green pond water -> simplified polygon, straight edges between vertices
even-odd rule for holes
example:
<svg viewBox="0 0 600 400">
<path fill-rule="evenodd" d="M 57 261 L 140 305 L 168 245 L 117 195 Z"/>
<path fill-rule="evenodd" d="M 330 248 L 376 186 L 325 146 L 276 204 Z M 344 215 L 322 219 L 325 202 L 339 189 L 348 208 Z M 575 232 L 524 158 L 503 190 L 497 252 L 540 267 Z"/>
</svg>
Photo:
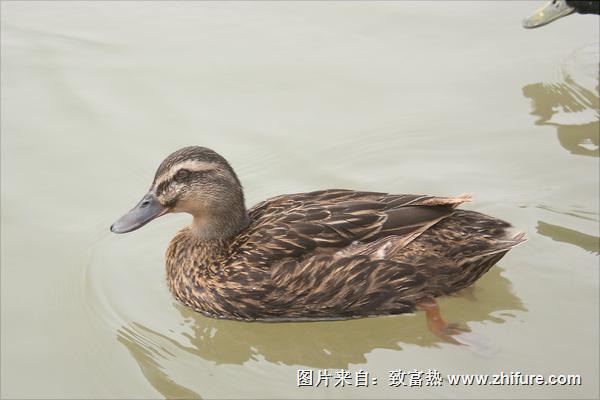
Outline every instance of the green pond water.
<svg viewBox="0 0 600 400">
<path fill-rule="evenodd" d="M 543 2 L 51 2 L 1 3 L 1 398 L 599 398 L 599 209 L 598 16 L 573 15 L 536 30 L 523 30 L 520 22 Z M 470 289 L 439 302 L 444 318 L 469 328 L 478 345 L 464 346 L 444 342 L 429 331 L 423 313 L 348 321 L 305 323 L 246 323 L 205 318 L 181 306 L 171 297 L 165 283 L 164 252 L 172 235 L 191 220 L 187 215 L 168 215 L 129 235 L 111 235 L 108 227 L 144 195 L 162 158 L 187 144 L 211 147 L 230 161 L 245 187 L 248 207 L 273 195 L 329 188 L 341 188 L 448 196 L 472 192 L 475 201 L 464 207 L 505 219 L 527 234 L 529 241 L 513 250 Z M 389 386 L 389 370 L 438 370 L 446 380 L 447 374 L 578 374 L 581 385 L 495 385 Z M 297 387 L 297 371 L 368 371 L 378 382 L 367 387 Z"/>
</svg>

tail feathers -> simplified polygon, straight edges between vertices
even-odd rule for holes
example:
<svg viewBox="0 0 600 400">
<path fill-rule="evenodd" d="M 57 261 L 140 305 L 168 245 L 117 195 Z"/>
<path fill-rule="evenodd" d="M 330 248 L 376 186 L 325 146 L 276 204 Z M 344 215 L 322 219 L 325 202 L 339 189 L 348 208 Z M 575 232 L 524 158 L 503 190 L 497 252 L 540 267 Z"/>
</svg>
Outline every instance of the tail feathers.
<svg viewBox="0 0 600 400">
<path fill-rule="evenodd" d="M 496 239 L 494 245 L 490 246 L 485 250 L 481 250 L 477 252 L 465 256 L 458 261 L 457 268 L 454 273 L 454 279 L 450 279 L 446 288 L 446 292 L 453 292 L 467 287 L 471 285 L 489 270 L 493 266 L 502 259 L 507 252 L 514 247 L 526 241 L 526 235 L 522 232 L 520 232 L 510 238 L 502 239 Z"/>
<path fill-rule="evenodd" d="M 522 232 L 518 232 L 516 235 L 510 238 L 503 239 L 499 239 L 495 240 L 494 246 L 487 249 L 468 256 L 463 260 L 467 261 L 471 261 L 475 259 L 481 258 L 500 253 L 505 252 L 527 241 L 526 233 Z"/>
</svg>

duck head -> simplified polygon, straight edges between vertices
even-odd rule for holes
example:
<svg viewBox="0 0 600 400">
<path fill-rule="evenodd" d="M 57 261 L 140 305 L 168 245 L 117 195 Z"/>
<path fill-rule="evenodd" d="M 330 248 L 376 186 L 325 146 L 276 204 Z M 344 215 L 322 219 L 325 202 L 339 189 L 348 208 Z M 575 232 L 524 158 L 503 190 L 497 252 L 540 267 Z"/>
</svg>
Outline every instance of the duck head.
<svg viewBox="0 0 600 400">
<path fill-rule="evenodd" d="M 600 14 L 600 2 L 597 0 L 593 1 L 587 0 L 551 0 L 533 14 L 523 20 L 523 27 L 530 29 L 540 27 L 560 18 L 575 12 L 582 14 Z"/>
<path fill-rule="evenodd" d="M 244 203 L 243 190 L 238 178 L 229 163 L 217 153 L 204 147 L 193 146 L 180 149 L 167 157 L 158 167 L 151 187 L 136 206 L 116 221 L 110 228 L 113 233 L 126 233 L 138 229 L 154 219 L 168 213 L 185 212 L 193 216 L 192 230 L 201 238 L 208 240 L 225 238 L 236 233 L 247 225 L 248 219 Z"/>
</svg>

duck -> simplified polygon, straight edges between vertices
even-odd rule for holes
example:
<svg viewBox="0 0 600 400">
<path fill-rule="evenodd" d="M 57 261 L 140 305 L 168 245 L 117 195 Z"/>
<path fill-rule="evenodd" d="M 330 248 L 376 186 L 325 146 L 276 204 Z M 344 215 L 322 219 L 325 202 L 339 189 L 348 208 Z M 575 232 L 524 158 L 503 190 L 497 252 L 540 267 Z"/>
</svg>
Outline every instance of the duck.
<svg viewBox="0 0 600 400">
<path fill-rule="evenodd" d="M 529 29 L 541 27 L 562 17 L 564 17 L 573 13 L 584 14 L 593 14 L 600 15 L 600 1 L 596 0 L 551 0 L 533 14 L 523 20 L 523 27 Z"/>
<path fill-rule="evenodd" d="M 114 223 L 109 230 L 118 234 L 130 232 L 167 213 L 189 213 L 192 223 L 180 230 L 171 241 L 166 252 L 166 280 L 172 295 L 182 304 L 208 317 L 247 321 L 300 321 L 333 320 L 412 313 L 416 310 L 426 310 L 429 325 L 441 330 L 448 326 L 439 314 L 436 298 L 456 293 L 473 284 L 511 249 L 526 240 L 524 232 L 513 232 L 509 223 L 474 211 L 460 210 L 458 206 L 471 200 L 468 194 L 446 197 L 335 189 L 280 195 L 263 201 L 248 210 L 245 206 L 243 187 L 233 168 L 221 155 L 206 147 L 190 146 L 173 152 L 159 165 L 150 188 L 137 205 Z"/>
</svg>

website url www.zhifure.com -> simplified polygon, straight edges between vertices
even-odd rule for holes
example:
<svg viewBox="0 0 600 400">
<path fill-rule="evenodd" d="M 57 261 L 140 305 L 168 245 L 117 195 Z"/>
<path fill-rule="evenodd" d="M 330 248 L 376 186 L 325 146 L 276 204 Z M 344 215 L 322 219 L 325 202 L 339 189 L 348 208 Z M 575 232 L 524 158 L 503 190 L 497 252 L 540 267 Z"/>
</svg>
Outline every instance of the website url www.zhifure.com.
<svg viewBox="0 0 600 400">
<path fill-rule="evenodd" d="M 453 385 L 549 385 L 556 386 L 581 385 L 581 376 L 576 374 L 549 375 L 546 377 L 539 374 L 523 374 L 520 372 L 512 372 L 508 373 L 500 372 L 502 373 L 489 375 L 487 374 L 450 374 L 446 375 L 448 384 Z"/>
<path fill-rule="evenodd" d="M 481 386 L 488 385 L 509 386 L 513 385 L 518 386 L 572 386 L 581 385 L 581 375 L 575 374 L 546 375 L 534 374 L 528 374 L 517 371 L 501 372 L 497 374 L 450 374 L 442 375 L 437 369 L 430 369 L 426 371 L 414 369 L 410 370 L 404 370 L 400 369 L 388 371 L 387 382 L 383 382 L 368 371 L 361 369 L 356 371 L 344 370 L 323 370 L 297 369 L 296 383 L 298 387 L 367 387 L 382 384 L 393 387 L 433 387 L 446 385 L 457 386 Z"/>
</svg>

